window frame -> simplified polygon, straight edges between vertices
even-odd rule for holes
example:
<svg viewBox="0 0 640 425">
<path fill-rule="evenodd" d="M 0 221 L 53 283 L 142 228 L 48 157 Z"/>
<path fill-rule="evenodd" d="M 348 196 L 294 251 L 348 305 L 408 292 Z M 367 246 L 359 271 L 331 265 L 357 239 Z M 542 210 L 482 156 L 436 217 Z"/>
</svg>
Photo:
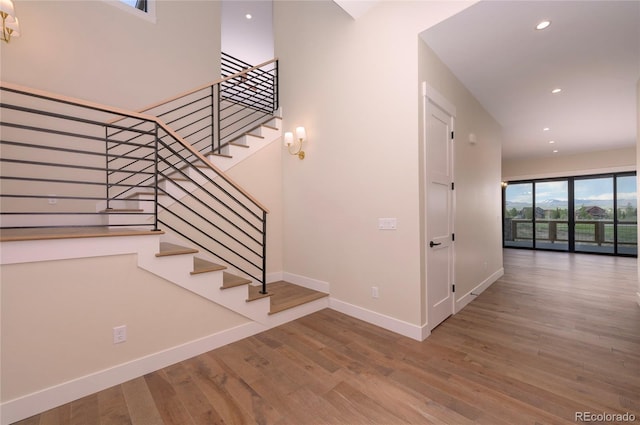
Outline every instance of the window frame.
<svg viewBox="0 0 640 425">
<path fill-rule="evenodd" d="M 128 4 L 121 0 L 102 0 L 103 2 L 113 6 L 119 9 L 152 23 L 156 24 L 156 0 L 147 0 L 147 10 L 146 12 Z"/>
<path fill-rule="evenodd" d="M 617 201 L 617 181 L 618 177 L 633 176 L 637 178 L 637 171 L 619 171 L 585 175 L 561 176 L 550 178 L 535 178 L 506 181 L 507 185 L 502 188 L 502 242 L 503 248 L 539 250 L 562 252 L 620 256 L 627 257 L 638 257 L 638 244 L 636 244 L 636 254 L 621 253 L 618 246 L 617 228 L 619 220 L 617 213 L 618 208 Z M 506 192 L 508 185 L 532 183 L 533 196 L 532 200 L 535 210 L 535 197 L 536 183 L 540 183 L 560 180 L 568 180 L 568 197 L 571 202 L 568 202 L 569 236 L 569 245 L 568 250 L 553 250 L 537 247 L 536 244 L 535 231 L 533 234 L 532 246 L 514 246 L 505 244 L 505 224 Z M 613 179 L 614 243 L 613 252 L 609 253 L 603 252 L 596 252 L 581 250 L 576 250 L 574 229 L 575 223 L 574 185 L 576 180 L 585 180 L 597 178 L 609 178 Z M 533 225 L 535 230 L 535 216 L 534 213 Z M 638 216 L 636 216 L 636 224 L 638 221 Z M 636 191 L 639 189 L 637 184 Z"/>
</svg>

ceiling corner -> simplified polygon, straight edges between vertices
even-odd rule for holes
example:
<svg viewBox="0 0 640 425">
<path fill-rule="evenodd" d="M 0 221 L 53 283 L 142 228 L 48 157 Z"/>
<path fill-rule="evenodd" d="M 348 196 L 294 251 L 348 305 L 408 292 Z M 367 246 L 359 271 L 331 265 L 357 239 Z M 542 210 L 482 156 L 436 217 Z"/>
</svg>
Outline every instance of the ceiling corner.
<svg viewBox="0 0 640 425">
<path fill-rule="evenodd" d="M 381 0 L 334 0 L 334 2 L 342 8 L 346 12 L 355 20 L 356 20 L 362 16 L 372 8 L 376 4 Z"/>
</svg>

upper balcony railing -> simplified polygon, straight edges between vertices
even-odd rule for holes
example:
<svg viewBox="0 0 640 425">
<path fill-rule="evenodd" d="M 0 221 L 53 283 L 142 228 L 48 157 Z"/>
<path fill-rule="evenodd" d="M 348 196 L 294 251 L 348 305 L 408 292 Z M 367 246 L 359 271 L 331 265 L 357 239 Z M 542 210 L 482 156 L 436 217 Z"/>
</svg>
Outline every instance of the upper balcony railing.
<svg viewBox="0 0 640 425">
<path fill-rule="evenodd" d="M 223 53 L 222 58 L 222 78 L 212 83 L 205 84 L 189 91 L 149 106 L 140 111 L 158 117 L 202 154 L 226 154 L 228 145 L 246 133 L 271 119 L 278 109 L 278 59 L 273 59 L 254 66 L 248 64 Z"/>
</svg>

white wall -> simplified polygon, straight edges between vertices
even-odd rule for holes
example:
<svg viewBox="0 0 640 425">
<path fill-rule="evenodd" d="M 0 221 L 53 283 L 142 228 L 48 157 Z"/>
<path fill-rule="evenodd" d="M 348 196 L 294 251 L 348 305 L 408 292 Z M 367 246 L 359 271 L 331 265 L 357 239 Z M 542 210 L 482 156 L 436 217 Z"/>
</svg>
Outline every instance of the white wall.
<svg viewBox="0 0 640 425">
<path fill-rule="evenodd" d="M 500 178 L 501 160 L 502 128 L 453 74 L 421 38 L 420 40 L 420 79 L 435 89 L 456 107 L 454 153 L 455 207 L 455 259 L 454 276 L 456 287 L 456 303 L 458 309 L 472 300 L 471 291 L 478 293 L 503 273 L 502 249 L 501 198 Z M 469 143 L 469 133 L 476 134 L 476 144 Z"/>
<path fill-rule="evenodd" d="M 419 186 L 418 33 L 468 6 L 472 2 L 381 2 L 355 21 L 333 2 L 323 1 L 274 2 L 274 19 L 276 54 L 280 60 L 281 95 L 285 132 L 299 125 L 306 126 L 309 141 L 305 148 L 308 157 L 302 161 L 283 152 L 284 206 L 284 265 L 288 272 L 329 283 L 332 297 L 362 313 L 371 312 L 375 315 L 415 327 L 423 324 L 421 299 L 420 194 Z M 398 231 L 380 231 L 377 227 L 378 217 L 397 217 Z M 371 298 L 371 286 L 379 287 L 379 299 Z"/>
<path fill-rule="evenodd" d="M 248 63 L 256 65 L 274 58 L 274 44 L 272 10 L 272 0 L 247 1 L 241 0 L 223 0 L 221 4 L 221 19 L 222 23 L 221 46 L 222 51 Z M 250 20 L 245 17 L 248 12 L 253 16 Z"/>
<path fill-rule="evenodd" d="M 511 181 L 528 179 L 576 176 L 612 172 L 636 171 L 636 147 L 584 153 L 572 155 L 563 155 L 517 160 L 504 160 L 502 164 L 502 181 Z"/>
<path fill-rule="evenodd" d="M 8 43 L 1 43 L 0 52 L 2 58 L 0 71 L 2 80 L 64 95 L 130 109 L 137 109 L 219 78 L 220 26 L 220 4 L 216 1 L 156 1 L 156 24 L 101 1 L 35 1 L 15 0 L 15 9 L 20 22 L 21 36 Z"/>
<path fill-rule="evenodd" d="M 145 358 L 184 343 L 188 344 L 247 322 L 245 318 L 138 269 L 133 256 L 108 257 L 3 266 L 1 278 L 2 370 L 0 399 L 3 403 L 135 359 Z M 2 80 L 119 107 L 135 109 L 219 78 L 220 26 L 219 3 L 210 1 L 157 1 L 156 24 L 101 1 L 31 1 L 15 0 L 15 8 L 21 24 L 21 37 L 0 45 Z M 127 323 L 130 337 L 127 343 L 115 346 L 111 343 L 111 327 Z M 269 266 L 281 271 L 281 261 L 276 251 Z M 277 217 L 274 234 L 278 234 Z"/>
<path fill-rule="evenodd" d="M 283 260 L 283 212 L 282 157 L 281 153 L 282 145 L 279 140 L 267 146 L 226 172 L 237 183 L 263 204 L 270 211 L 267 215 L 267 278 L 269 282 L 274 279 L 281 280 L 284 269 Z"/>
<path fill-rule="evenodd" d="M 2 266 L 2 357 L 1 398 L 4 402 L 162 351 L 248 322 L 247 319 L 138 268 L 136 255 L 113 256 L 7 265 Z M 127 325 L 128 341 L 114 346 L 112 340 L 112 327 Z"/>
</svg>

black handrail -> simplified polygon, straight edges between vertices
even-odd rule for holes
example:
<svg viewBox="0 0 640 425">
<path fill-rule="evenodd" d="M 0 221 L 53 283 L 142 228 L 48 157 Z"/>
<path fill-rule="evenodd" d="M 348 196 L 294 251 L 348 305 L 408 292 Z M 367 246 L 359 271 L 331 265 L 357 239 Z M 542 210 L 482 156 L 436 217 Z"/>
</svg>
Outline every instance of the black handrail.
<svg viewBox="0 0 640 425">
<path fill-rule="evenodd" d="M 2 165 L 0 169 L 1 229 L 69 227 L 122 227 L 158 229 L 162 227 L 181 235 L 223 262 L 262 284 L 262 292 L 266 293 L 266 243 L 267 209 L 208 161 L 198 150 L 160 119 L 151 115 L 126 111 L 80 100 L 67 98 L 2 82 L 0 88 Z M 115 216 L 128 218 L 116 223 L 104 218 Z"/>
</svg>

